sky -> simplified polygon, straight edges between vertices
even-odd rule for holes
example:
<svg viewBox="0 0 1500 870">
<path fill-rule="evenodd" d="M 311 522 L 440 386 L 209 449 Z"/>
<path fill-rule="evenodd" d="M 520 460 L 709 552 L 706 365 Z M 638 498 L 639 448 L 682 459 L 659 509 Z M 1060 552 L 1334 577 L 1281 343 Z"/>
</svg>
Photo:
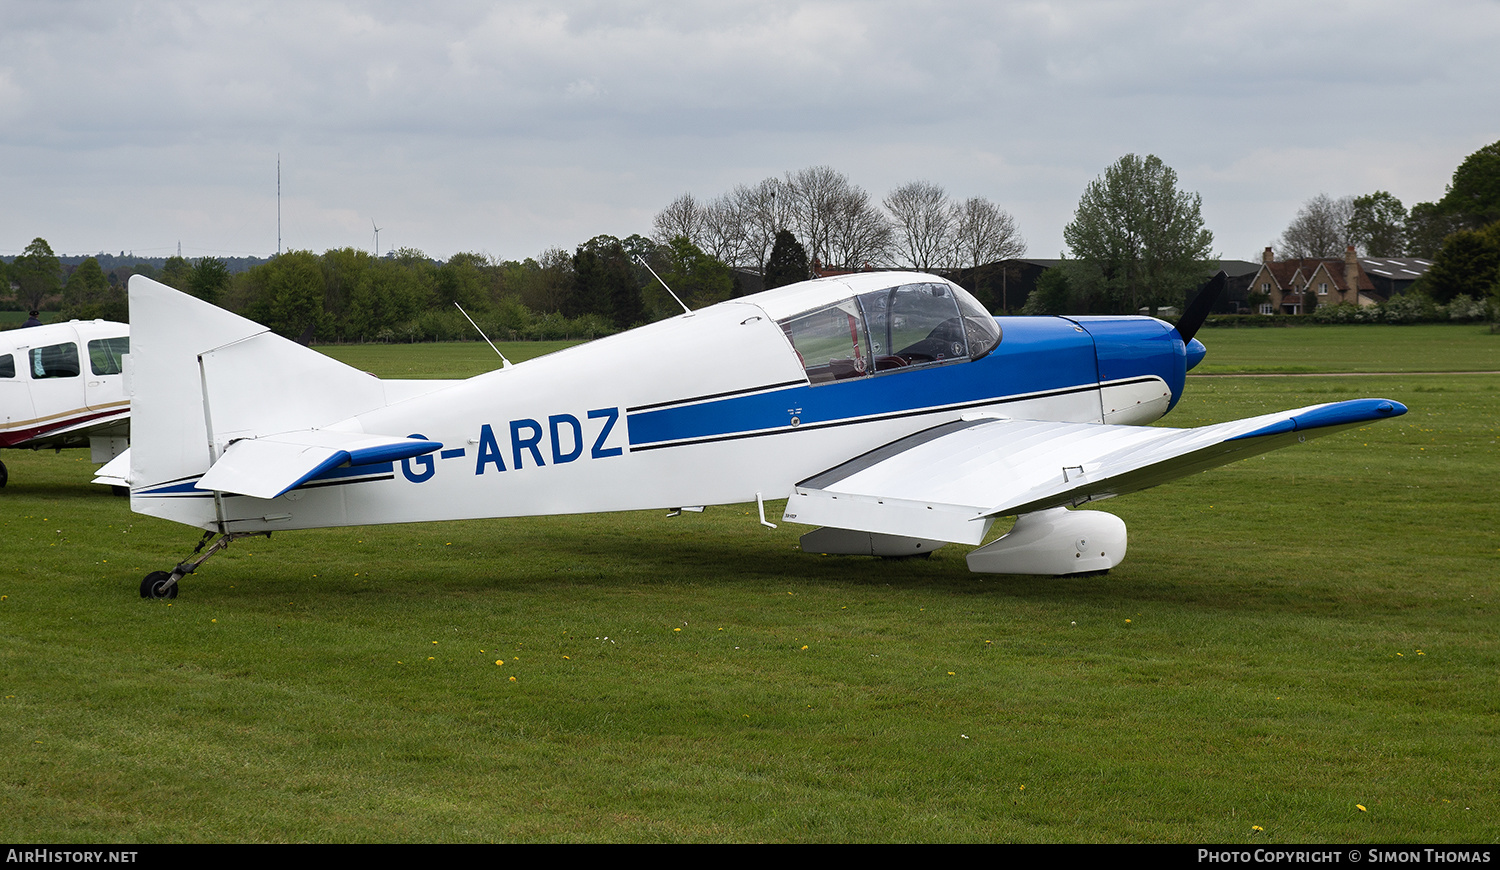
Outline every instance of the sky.
<svg viewBox="0 0 1500 870">
<path fill-rule="evenodd" d="M 985 196 L 1015 216 L 1032 257 L 1059 257 L 1063 232 L 1086 185 L 1126 153 L 1155 154 L 1176 171 L 1180 189 L 1196 192 L 1220 257 L 1258 260 L 1308 198 L 1390 191 L 1407 205 L 1437 200 L 1462 158 L 1500 136 L 1500 1 L 1320 2 L 633 2 L 161 2 L 0 0 L 0 254 L 15 254 L 40 235 L 60 254 L 267 256 L 279 250 L 354 247 L 379 251 L 415 247 L 440 260 L 463 251 L 519 260 L 555 247 L 570 250 L 595 235 L 650 234 L 654 215 L 683 192 L 708 200 L 740 185 L 818 165 L 832 166 L 877 199 L 910 180 L 935 181 L 956 199 Z"/>
</svg>

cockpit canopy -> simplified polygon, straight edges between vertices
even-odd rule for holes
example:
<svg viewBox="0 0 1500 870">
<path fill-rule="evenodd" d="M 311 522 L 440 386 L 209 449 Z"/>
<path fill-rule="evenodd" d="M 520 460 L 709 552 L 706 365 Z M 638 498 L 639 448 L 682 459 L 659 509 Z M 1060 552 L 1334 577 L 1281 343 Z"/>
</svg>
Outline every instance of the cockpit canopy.
<svg viewBox="0 0 1500 870">
<path fill-rule="evenodd" d="M 899 284 L 859 294 L 828 305 L 778 320 L 802 362 L 811 384 L 869 376 L 893 371 L 973 360 L 988 354 L 1002 339 L 998 323 L 970 294 L 954 284 L 936 279 Z"/>
</svg>

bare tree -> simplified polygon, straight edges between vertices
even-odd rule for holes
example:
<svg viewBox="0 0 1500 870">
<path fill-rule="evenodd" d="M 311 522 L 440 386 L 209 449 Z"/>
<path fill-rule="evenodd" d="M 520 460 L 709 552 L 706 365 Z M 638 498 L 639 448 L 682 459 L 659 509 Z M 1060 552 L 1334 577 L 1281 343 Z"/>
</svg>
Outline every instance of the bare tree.
<svg viewBox="0 0 1500 870">
<path fill-rule="evenodd" d="M 830 216 L 828 261 L 825 265 L 852 270 L 857 270 L 873 265 L 886 265 L 893 232 L 890 221 L 870 199 L 866 191 L 856 186 L 851 186 L 838 197 Z"/>
<path fill-rule="evenodd" d="M 952 214 L 946 193 L 940 185 L 924 181 L 915 181 L 897 188 L 886 197 L 883 203 L 894 222 L 893 251 L 898 261 L 917 269 L 929 269 L 946 265 L 952 254 L 953 230 Z"/>
<path fill-rule="evenodd" d="M 703 237 L 705 220 L 705 210 L 697 201 L 691 193 L 684 193 L 656 215 L 654 220 L 655 240 L 661 244 L 666 244 L 675 238 L 682 237 L 701 247 Z"/>
<path fill-rule="evenodd" d="M 703 220 L 703 240 L 697 243 L 701 249 L 723 263 L 729 265 L 738 265 L 743 260 L 746 241 L 744 226 L 738 200 L 732 195 L 725 195 L 717 198 L 702 210 Z"/>
<path fill-rule="evenodd" d="M 1287 258 L 1336 258 L 1342 256 L 1347 245 L 1354 243 L 1350 225 L 1354 210 L 1353 196 L 1335 199 L 1321 193 L 1306 202 L 1282 235 L 1278 255 Z"/>
<path fill-rule="evenodd" d="M 958 265 L 972 268 L 995 261 L 1022 257 L 1026 251 L 1026 244 L 1012 215 L 983 197 L 974 197 L 953 206 L 951 218 L 954 230 L 954 246 Z"/>
<path fill-rule="evenodd" d="M 808 255 L 827 266 L 851 269 L 890 265 L 898 260 L 915 268 L 939 268 L 965 262 L 977 264 L 1024 254 L 1025 247 L 1011 215 L 981 197 L 952 205 L 940 185 L 917 181 L 893 191 L 883 202 L 884 209 L 843 174 L 827 166 L 814 166 L 751 185 L 742 185 L 707 203 L 688 193 L 681 195 L 654 218 L 654 237 L 661 245 L 682 236 L 724 263 L 763 272 L 779 231 L 791 230 Z"/>
<path fill-rule="evenodd" d="M 826 264 L 830 258 L 830 230 L 834 217 L 851 186 L 847 177 L 827 165 L 804 169 L 786 176 L 785 187 L 791 194 L 796 233 L 810 257 Z"/>
<path fill-rule="evenodd" d="M 738 185 L 727 197 L 734 203 L 733 212 L 738 220 L 741 248 L 736 265 L 754 269 L 763 274 L 778 231 L 791 228 L 795 221 L 795 197 L 784 181 L 774 178 L 768 178 L 753 186 Z"/>
</svg>

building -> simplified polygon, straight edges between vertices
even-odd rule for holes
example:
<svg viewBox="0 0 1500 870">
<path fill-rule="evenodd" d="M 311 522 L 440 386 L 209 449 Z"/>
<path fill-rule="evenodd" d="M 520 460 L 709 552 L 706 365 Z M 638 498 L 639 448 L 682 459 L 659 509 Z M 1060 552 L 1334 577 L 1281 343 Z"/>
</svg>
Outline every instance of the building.
<svg viewBox="0 0 1500 870">
<path fill-rule="evenodd" d="M 969 291 L 994 313 L 1019 313 L 1042 275 L 1048 270 L 1066 262 L 1060 259 L 1034 258 L 1019 258 L 993 262 L 974 268 L 949 271 L 944 274 Z M 1258 264 L 1246 261 L 1222 260 L 1204 265 L 1203 277 L 1205 281 L 1219 270 L 1225 271 L 1229 280 L 1227 289 L 1211 311 L 1216 314 L 1248 313 L 1246 301 Z"/>
<path fill-rule="evenodd" d="M 1271 248 L 1267 246 L 1263 253 L 1261 266 L 1251 282 L 1251 291 L 1267 298 L 1259 307 L 1260 314 L 1309 314 L 1316 306 L 1350 303 L 1366 307 L 1385 301 L 1387 295 L 1378 291 L 1352 246 L 1347 247 L 1344 258 L 1297 258 L 1277 261 Z"/>
<path fill-rule="evenodd" d="M 1431 267 L 1432 260 L 1418 258 L 1361 258 L 1360 262 L 1378 292 L 1388 298 L 1405 293 L 1407 289 Z"/>
</svg>

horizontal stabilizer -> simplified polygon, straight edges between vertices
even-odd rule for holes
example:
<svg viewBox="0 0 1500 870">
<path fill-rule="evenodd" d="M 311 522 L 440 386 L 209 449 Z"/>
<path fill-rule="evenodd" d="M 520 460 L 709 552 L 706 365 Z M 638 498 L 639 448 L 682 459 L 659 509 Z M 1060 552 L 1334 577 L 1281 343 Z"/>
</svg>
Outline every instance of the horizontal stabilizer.
<svg viewBox="0 0 1500 870">
<path fill-rule="evenodd" d="M 197 489 L 239 494 L 266 499 L 274 498 L 332 469 L 346 464 L 358 466 L 388 463 L 440 450 L 443 444 L 427 440 L 327 430 L 305 430 L 233 441 L 196 485 Z"/>
<path fill-rule="evenodd" d="M 1080 504 L 1139 490 L 1297 442 L 1367 422 L 1399 416 L 1407 411 L 1400 403 L 1382 399 L 1362 399 L 1310 407 L 1191 429 L 1014 420 L 956 421 L 904 438 L 799 483 L 787 505 L 785 519 L 799 523 L 973 544 L 980 542 L 994 518 Z"/>
<path fill-rule="evenodd" d="M 130 465 L 130 455 L 128 449 L 115 457 L 96 471 L 96 476 L 91 482 L 95 484 L 129 487 Z"/>
</svg>

